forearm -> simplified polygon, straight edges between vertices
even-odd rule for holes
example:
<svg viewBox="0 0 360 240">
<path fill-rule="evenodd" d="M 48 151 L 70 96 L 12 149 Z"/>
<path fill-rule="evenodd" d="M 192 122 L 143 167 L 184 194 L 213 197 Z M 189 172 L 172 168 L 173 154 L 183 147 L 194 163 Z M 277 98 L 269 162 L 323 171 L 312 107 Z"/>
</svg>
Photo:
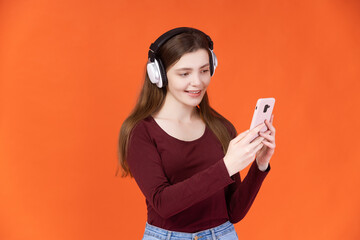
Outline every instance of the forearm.
<svg viewBox="0 0 360 240">
<path fill-rule="evenodd" d="M 241 181 L 239 174 L 236 180 L 235 178 L 235 183 L 229 186 L 229 192 L 227 193 L 227 197 L 228 211 L 231 222 L 235 223 L 241 220 L 246 214 L 249 210 L 253 203 L 261 186 L 263 181 L 267 175 L 270 169 L 270 167 L 264 172 L 260 170 L 255 162 L 251 166 L 247 175 L 243 181 Z"/>
</svg>

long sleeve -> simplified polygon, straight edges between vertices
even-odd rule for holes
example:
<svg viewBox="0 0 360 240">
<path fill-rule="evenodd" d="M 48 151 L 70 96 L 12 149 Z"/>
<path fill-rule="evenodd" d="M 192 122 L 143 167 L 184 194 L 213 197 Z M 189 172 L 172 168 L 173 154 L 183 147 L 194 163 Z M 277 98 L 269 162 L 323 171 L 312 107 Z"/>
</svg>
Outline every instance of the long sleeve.
<svg viewBox="0 0 360 240">
<path fill-rule="evenodd" d="M 175 184 L 171 184 L 165 173 L 161 157 L 157 148 L 156 143 L 152 140 L 147 128 L 142 125 L 137 125 L 133 130 L 128 147 L 127 159 L 130 170 L 143 194 L 151 205 L 160 216 L 164 218 L 168 218 L 182 211 L 224 189 L 228 185 L 234 183 L 233 179 L 229 177 L 226 167 L 221 157 L 216 163 L 184 180 Z"/>
<path fill-rule="evenodd" d="M 232 176 L 232 178 L 235 182 L 227 187 L 225 192 L 226 192 L 227 205 L 229 217 L 229 221 L 233 223 L 239 222 L 246 214 L 249 210 L 260 188 L 263 181 L 270 170 L 270 164 L 267 170 L 263 172 L 258 169 L 256 161 L 254 161 L 251 166 L 245 179 L 241 182 L 240 174 L 238 173 Z"/>
</svg>

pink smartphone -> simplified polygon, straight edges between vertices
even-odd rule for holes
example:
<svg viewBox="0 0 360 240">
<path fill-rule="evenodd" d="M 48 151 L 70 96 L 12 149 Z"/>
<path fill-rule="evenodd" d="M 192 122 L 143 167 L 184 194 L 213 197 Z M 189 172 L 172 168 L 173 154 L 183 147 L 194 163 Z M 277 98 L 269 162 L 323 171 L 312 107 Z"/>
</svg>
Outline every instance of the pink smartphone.
<svg viewBox="0 0 360 240">
<path fill-rule="evenodd" d="M 275 98 L 261 98 L 257 101 L 256 105 L 251 124 L 250 129 L 250 130 L 254 128 L 265 121 L 266 119 L 270 121 L 274 106 L 275 102 Z M 259 131 L 264 132 L 268 130 L 267 126 L 266 125 Z M 260 135 L 257 135 L 253 138 L 252 138 L 250 142 L 255 139 L 255 138 Z"/>
</svg>

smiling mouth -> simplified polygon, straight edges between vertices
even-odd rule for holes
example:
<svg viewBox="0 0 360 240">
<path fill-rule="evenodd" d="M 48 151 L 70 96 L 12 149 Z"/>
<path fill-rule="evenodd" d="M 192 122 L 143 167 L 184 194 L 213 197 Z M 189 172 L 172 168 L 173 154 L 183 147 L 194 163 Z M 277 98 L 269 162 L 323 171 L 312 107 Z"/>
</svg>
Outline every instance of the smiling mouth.
<svg viewBox="0 0 360 240">
<path fill-rule="evenodd" d="M 184 91 L 192 94 L 197 94 L 201 92 L 201 90 L 196 90 L 198 91 Z"/>
</svg>

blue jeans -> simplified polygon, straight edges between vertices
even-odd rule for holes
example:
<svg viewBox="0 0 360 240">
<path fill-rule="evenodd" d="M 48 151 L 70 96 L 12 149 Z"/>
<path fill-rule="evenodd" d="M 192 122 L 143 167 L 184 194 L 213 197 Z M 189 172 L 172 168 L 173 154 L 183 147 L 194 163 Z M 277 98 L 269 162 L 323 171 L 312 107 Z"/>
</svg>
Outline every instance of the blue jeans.
<svg viewBox="0 0 360 240">
<path fill-rule="evenodd" d="M 228 221 L 216 227 L 205 230 L 195 233 L 190 233 L 171 231 L 166 230 L 146 223 L 145 231 L 142 240 L 239 240 L 233 224 Z"/>
</svg>

